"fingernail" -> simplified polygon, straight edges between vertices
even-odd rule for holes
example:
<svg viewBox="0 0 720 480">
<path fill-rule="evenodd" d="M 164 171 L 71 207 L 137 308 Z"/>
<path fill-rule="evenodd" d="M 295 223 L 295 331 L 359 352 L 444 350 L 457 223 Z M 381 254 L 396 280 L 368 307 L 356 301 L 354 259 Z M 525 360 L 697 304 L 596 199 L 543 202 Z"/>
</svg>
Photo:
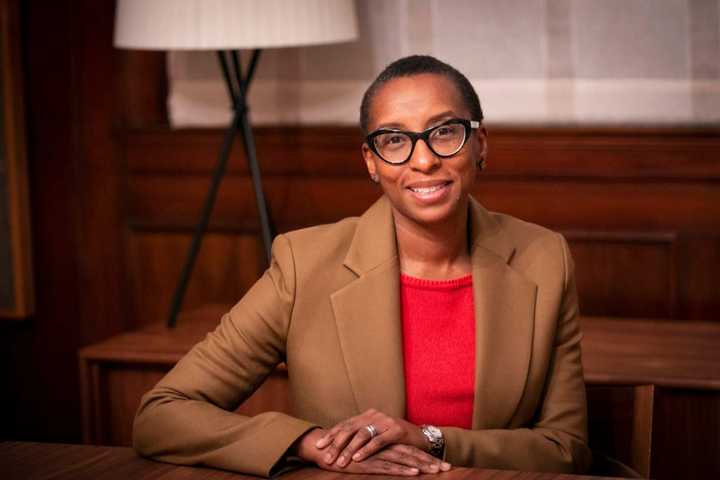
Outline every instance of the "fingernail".
<svg viewBox="0 0 720 480">
<path fill-rule="evenodd" d="M 337 460 L 336 463 L 341 466 L 345 466 L 346 460 L 347 457 L 345 455 L 341 455 Z"/>
<path fill-rule="evenodd" d="M 419 473 L 419 470 L 417 468 L 413 467 L 412 467 L 409 469 L 410 473 L 415 474 Z"/>
<path fill-rule="evenodd" d="M 359 460 L 361 456 L 360 453 L 355 453 L 352 458 L 354 460 Z"/>
<path fill-rule="evenodd" d="M 332 455 L 333 454 L 327 453 L 324 458 L 326 463 L 331 463 L 333 458 Z"/>
<path fill-rule="evenodd" d="M 451 468 L 451 464 L 450 464 L 447 462 L 443 462 L 441 465 L 442 468 L 447 471 L 448 470 Z"/>
</svg>

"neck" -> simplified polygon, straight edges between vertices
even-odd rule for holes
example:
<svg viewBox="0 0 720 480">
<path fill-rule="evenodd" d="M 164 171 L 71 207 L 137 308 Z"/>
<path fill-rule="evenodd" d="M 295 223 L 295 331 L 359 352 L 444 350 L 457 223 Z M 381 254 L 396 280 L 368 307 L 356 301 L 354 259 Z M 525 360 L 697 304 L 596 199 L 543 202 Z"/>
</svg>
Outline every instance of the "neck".
<svg viewBox="0 0 720 480">
<path fill-rule="evenodd" d="M 437 279 L 451 279 L 466 275 L 471 272 L 470 257 L 468 247 L 468 208 L 460 209 L 460 214 L 443 222 L 429 225 L 421 225 L 406 218 L 394 211 L 394 218 L 400 264 L 403 273 L 420 278 Z"/>
</svg>

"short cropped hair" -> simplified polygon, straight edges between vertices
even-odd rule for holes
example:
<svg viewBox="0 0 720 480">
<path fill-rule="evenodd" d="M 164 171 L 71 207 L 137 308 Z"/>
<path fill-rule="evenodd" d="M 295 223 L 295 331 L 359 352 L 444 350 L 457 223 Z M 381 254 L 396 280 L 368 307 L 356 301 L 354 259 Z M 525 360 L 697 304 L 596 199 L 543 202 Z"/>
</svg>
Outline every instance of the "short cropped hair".
<svg viewBox="0 0 720 480">
<path fill-rule="evenodd" d="M 397 60 L 388 65 L 371 84 L 364 93 L 360 109 L 360 125 L 364 135 L 368 134 L 369 115 L 372 102 L 379 89 L 391 80 L 402 77 L 408 77 L 423 74 L 434 74 L 446 76 L 456 87 L 473 120 L 483 121 L 483 114 L 479 98 L 472 85 L 466 76 L 453 67 L 431 56 L 423 55 L 411 55 Z"/>
</svg>

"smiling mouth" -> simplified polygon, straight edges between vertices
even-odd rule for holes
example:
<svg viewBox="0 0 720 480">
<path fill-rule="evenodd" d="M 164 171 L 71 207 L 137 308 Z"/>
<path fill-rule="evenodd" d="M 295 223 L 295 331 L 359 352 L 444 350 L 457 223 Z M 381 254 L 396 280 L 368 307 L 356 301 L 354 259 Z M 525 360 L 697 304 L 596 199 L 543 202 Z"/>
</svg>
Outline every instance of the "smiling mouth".
<svg viewBox="0 0 720 480">
<path fill-rule="evenodd" d="M 438 191 L 448 186 L 452 182 L 442 182 L 444 183 L 439 183 L 435 185 L 425 186 L 410 186 L 406 188 L 417 194 L 422 195 L 428 195 Z"/>
</svg>

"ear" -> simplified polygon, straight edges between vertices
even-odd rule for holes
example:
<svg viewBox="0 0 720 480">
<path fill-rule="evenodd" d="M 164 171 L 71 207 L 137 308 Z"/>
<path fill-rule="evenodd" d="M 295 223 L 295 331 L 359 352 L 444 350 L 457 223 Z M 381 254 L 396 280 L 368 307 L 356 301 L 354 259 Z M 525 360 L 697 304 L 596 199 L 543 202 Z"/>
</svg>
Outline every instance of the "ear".
<svg viewBox="0 0 720 480">
<path fill-rule="evenodd" d="M 374 154 L 373 153 L 367 144 L 368 143 L 363 143 L 361 149 L 362 155 L 364 160 L 366 164 L 366 167 L 370 176 L 372 177 L 377 174 L 377 172 Z"/>
<path fill-rule="evenodd" d="M 477 130 L 476 134 L 477 148 L 479 153 L 477 162 L 478 166 L 477 173 L 479 174 L 486 166 L 487 154 L 488 150 L 487 145 L 487 131 L 485 127 L 481 125 L 481 128 Z"/>
</svg>

